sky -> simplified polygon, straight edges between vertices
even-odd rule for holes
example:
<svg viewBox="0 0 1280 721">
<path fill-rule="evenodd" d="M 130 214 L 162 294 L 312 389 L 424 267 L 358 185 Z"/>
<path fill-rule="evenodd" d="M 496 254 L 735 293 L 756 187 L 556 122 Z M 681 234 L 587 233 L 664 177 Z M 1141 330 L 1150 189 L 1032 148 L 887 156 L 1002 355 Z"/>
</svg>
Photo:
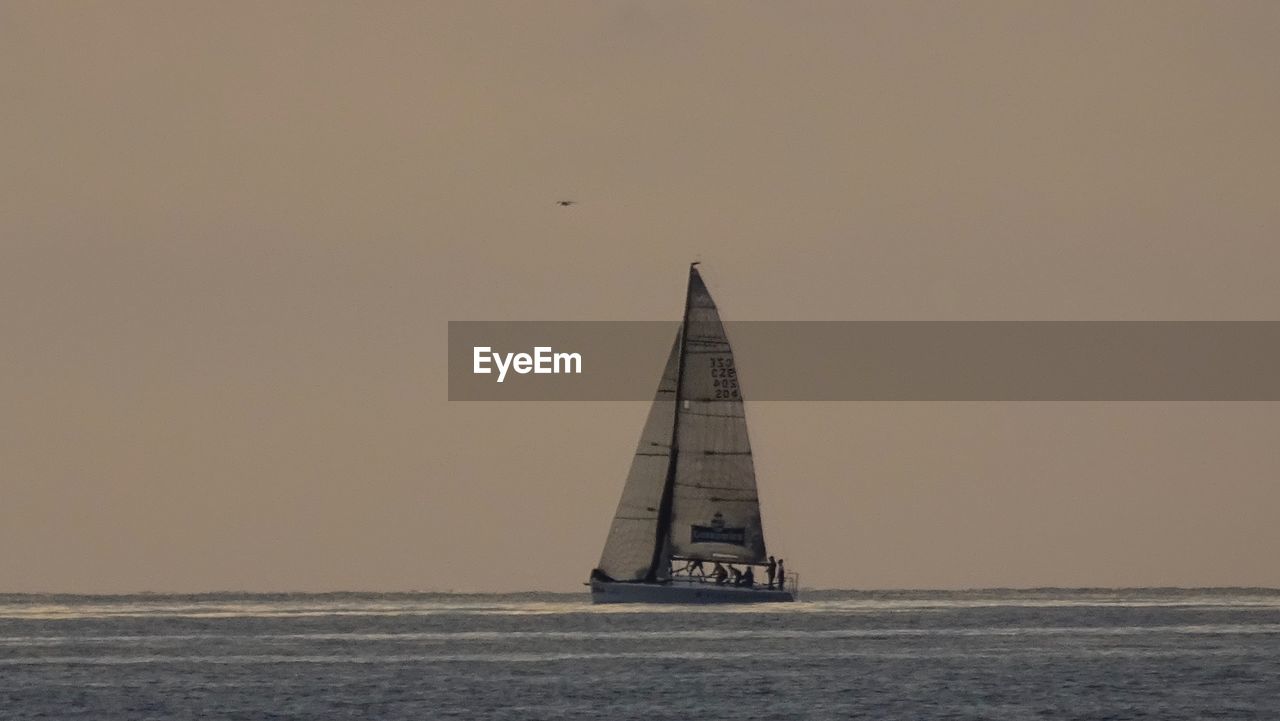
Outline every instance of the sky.
<svg viewBox="0 0 1280 721">
<path fill-rule="evenodd" d="M 0 591 L 579 590 L 600 551 L 647 407 L 642 403 L 452 403 L 447 400 L 446 332 L 448 320 L 671 320 L 680 317 L 687 263 L 696 258 L 727 320 L 1275 320 L 1280 299 L 1280 5 L 1273 2 L 583 2 L 466 2 L 0 2 L 0 435 Z M 1215 585 L 1280 586 L 1280 409 L 1273 403 L 789 403 L 747 403 L 768 543 L 807 586 L 839 588 Z M 739 357 L 748 397 L 750 357 Z"/>
</svg>

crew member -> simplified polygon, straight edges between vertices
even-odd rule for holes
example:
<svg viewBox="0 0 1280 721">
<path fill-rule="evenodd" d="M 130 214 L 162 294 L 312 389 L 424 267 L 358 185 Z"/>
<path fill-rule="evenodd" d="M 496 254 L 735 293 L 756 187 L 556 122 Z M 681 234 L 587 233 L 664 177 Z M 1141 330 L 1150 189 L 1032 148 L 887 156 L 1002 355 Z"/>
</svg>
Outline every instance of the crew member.
<svg viewBox="0 0 1280 721">
<path fill-rule="evenodd" d="M 717 561 L 714 566 L 712 573 L 712 577 L 714 578 L 716 584 L 719 585 L 724 583 L 728 575 L 724 567 Z"/>
</svg>

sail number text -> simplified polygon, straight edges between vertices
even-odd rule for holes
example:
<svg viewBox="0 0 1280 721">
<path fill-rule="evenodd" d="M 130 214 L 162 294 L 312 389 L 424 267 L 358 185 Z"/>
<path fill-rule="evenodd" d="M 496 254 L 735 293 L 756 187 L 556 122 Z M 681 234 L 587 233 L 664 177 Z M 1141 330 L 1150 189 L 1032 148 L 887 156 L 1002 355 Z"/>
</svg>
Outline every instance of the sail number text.
<svg viewBox="0 0 1280 721">
<path fill-rule="evenodd" d="M 708 357 L 710 375 L 712 382 L 712 398 L 719 400 L 729 400 L 741 398 L 733 357 Z"/>
</svg>

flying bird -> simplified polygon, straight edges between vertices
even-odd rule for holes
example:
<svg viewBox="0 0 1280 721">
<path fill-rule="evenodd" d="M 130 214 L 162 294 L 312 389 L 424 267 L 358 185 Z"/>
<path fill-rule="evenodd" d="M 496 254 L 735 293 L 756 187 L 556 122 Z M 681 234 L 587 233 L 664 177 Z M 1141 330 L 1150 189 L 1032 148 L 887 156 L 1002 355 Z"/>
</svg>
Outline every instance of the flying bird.
<svg viewBox="0 0 1280 721">
<path fill-rule="evenodd" d="M 577 202 L 572 200 L 558 200 L 556 204 L 563 207 L 567 207 L 578 204 Z"/>
</svg>

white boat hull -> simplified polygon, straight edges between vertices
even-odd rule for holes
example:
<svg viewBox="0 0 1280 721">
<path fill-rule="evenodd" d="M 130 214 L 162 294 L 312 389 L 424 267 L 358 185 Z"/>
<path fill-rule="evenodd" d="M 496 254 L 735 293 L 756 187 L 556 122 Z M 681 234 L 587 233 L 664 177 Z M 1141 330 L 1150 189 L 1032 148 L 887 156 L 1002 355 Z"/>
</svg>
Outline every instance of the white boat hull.
<svg viewBox="0 0 1280 721">
<path fill-rule="evenodd" d="M 791 602 L 796 599 L 790 591 L 758 587 L 742 587 L 709 583 L 689 583 L 673 582 L 665 583 L 613 582 L 594 579 L 590 583 L 593 603 L 708 604 L 764 603 L 777 602 Z"/>
</svg>

